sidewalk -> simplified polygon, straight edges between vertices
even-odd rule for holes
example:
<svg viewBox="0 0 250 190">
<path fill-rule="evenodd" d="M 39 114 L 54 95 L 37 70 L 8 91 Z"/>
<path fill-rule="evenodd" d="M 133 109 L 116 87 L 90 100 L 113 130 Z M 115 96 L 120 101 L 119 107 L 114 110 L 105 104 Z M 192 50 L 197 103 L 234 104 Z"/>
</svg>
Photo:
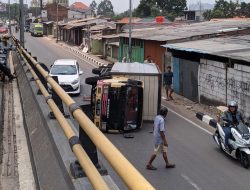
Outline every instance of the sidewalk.
<svg viewBox="0 0 250 190">
<path fill-rule="evenodd" d="M 164 86 L 162 89 L 162 103 L 163 103 L 173 108 L 180 113 L 186 112 L 186 113 L 194 118 L 196 118 L 195 116 L 197 112 L 201 112 L 212 117 L 212 118 L 216 119 L 216 116 L 218 112 L 216 106 L 206 105 L 195 102 L 192 101 L 182 96 L 175 93 L 173 93 L 173 96 L 174 100 L 168 101 L 166 101 L 166 94 Z"/>
<path fill-rule="evenodd" d="M 0 83 L 0 94 L 1 106 L 1 118 L 3 119 L 1 123 L 1 132 L 0 141 L 1 145 L 0 160 L 0 189 L 16 190 L 17 189 L 27 189 L 31 190 L 36 189 L 31 164 L 28 148 L 27 141 L 24 128 L 23 116 L 21 102 L 17 83 L 16 78 L 11 82 Z M 11 66 L 10 67 L 13 73 L 13 65 L 11 54 L 9 60 Z"/>
</svg>

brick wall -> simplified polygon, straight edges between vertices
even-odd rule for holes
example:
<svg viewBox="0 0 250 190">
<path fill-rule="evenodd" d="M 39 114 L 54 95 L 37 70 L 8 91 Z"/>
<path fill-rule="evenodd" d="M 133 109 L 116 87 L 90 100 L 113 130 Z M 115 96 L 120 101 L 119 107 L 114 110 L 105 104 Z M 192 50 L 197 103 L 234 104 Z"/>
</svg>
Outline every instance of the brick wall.
<svg viewBox="0 0 250 190">
<path fill-rule="evenodd" d="M 235 100 L 239 103 L 239 108 L 246 117 L 250 117 L 250 66 L 246 66 L 237 64 L 234 64 L 234 68 L 228 68 L 227 77 L 226 81 L 226 73 L 225 64 L 223 63 L 209 60 L 201 59 L 200 69 L 199 76 L 199 87 L 200 99 L 202 103 L 215 104 L 215 105 L 226 104 L 226 101 Z"/>
<path fill-rule="evenodd" d="M 58 4 L 55 3 L 47 5 L 45 9 L 47 10 L 47 12 L 48 20 L 53 21 L 57 21 L 57 5 Z M 58 21 L 61 21 L 68 18 L 68 9 L 65 7 L 61 5 L 58 5 Z"/>
</svg>

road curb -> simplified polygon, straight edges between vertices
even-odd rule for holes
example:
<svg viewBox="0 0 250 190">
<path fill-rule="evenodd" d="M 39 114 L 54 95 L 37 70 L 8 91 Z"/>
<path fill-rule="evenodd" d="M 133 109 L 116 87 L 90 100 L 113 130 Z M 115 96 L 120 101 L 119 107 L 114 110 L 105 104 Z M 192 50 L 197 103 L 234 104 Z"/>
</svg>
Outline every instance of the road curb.
<svg viewBox="0 0 250 190">
<path fill-rule="evenodd" d="M 63 43 L 61 43 L 59 42 L 58 44 L 63 47 L 81 56 L 89 61 L 93 62 L 93 63 L 98 65 L 99 66 L 103 66 L 108 64 L 109 63 L 104 63 L 95 59 L 95 58 L 88 56 L 88 54 L 86 53 L 84 53 L 80 51 L 73 47 L 69 47 L 69 46 Z M 48 37 L 43 37 L 49 40 L 52 40 Z"/>
<path fill-rule="evenodd" d="M 62 44 L 62 46 L 77 54 L 78 54 L 84 58 L 98 65 L 99 66 L 107 65 L 105 63 L 98 61 L 95 59 L 82 52 L 81 52 L 76 49 Z"/>
<path fill-rule="evenodd" d="M 217 124 L 217 121 L 213 118 L 208 115 L 205 114 L 200 112 L 197 112 L 196 115 L 197 118 L 207 124 L 211 126 L 212 127 L 216 128 Z"/>
</svg>

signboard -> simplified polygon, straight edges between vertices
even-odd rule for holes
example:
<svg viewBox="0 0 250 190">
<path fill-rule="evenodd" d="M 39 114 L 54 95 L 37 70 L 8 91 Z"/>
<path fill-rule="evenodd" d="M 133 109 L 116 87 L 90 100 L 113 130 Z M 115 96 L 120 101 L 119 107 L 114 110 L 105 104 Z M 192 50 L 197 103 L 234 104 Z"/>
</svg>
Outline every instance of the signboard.
<svg viewBox="0 0 250 190">
<path fill-rule="evenodd" d="M 42 10 L 41 13 L 42 18 L 47 18 L 47 10 Z"/>
<path fill-rule="evenodd" d="M 6 12 L 6 4 L 1 2 L 0 3 L 0 12 Z"/>
</svg>

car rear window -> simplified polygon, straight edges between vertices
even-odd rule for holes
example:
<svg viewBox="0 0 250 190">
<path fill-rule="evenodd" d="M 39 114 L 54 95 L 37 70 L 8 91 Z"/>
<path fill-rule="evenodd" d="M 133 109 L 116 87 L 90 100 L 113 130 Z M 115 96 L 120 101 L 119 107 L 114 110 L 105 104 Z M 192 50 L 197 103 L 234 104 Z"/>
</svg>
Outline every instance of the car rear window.
<svg viewBox="0 0 250 190">
<path fill-rule="evenodd" d="M 75 65 L 54 65 L 51 69 L 50 73 L 53 75 L 73 75 L 77 74 L 77 70 Z"/>
</svg>

